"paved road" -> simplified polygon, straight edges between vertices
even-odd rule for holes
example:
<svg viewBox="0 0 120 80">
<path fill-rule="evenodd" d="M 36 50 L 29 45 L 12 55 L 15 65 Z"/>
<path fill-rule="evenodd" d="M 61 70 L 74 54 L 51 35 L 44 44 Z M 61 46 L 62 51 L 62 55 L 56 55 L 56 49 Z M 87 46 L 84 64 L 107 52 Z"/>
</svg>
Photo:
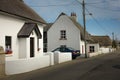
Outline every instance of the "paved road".
<svg viewBox="0 0 120 80">
<path fill-rule="evenodd" d="M 34 71 L 27 73 L 16 75 L 8 76 L 1 78 L 0 79 L 1 80 L 120 80 L 120 51 L 116 51 L 118 52 L 102 55 L 95 57 L 94 57 L 87 59 L 81 59 L 81 58 L 65 63 L 64 63 L 57 65 L 49 67 Z"/>
</svg>

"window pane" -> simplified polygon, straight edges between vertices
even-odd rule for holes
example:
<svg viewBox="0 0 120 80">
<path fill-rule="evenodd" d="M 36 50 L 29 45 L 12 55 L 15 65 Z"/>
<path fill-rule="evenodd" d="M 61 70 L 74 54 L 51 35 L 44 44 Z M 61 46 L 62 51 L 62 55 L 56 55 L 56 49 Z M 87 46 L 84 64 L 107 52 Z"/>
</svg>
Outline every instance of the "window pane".
<svg viewBox="0 0 120 80">
<path fill-rule="evenodd" d="M 5 46 L 10 48 L 11 50 L 11 36 L 6 36 L 5 39 Z"/>
<path fill-rule="evenodd" d="M 94 46 L 90 46 L 90 52 L 94 52 Z"/>
<path fill-rule="evenodd" d="M 61 30 L 61 33 L 60 38 L 62 39 L 66 39 L 66 31 L 65 30 Z"/>
<path fill-rule="evenodd" d="M 11 36 L 5 36 L 5 48 L 6 54 L 11 54 L 12 52 L 12 41 Z"/>
</svg>

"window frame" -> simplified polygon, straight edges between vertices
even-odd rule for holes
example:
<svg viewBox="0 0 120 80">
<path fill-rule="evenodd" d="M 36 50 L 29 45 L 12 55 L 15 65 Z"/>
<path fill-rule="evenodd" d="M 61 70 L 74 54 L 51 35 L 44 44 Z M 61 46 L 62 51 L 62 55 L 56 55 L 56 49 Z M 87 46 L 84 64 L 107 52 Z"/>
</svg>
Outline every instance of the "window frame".
<svg viewBox="0 0 120 80">
<path fill-rule="evenodd" d="M 89 50 L 90 54 L 91 52 L 95 52 L 95 46 L 89 46 Z"/>
<path fill-rule="evenodd" d="M 5 53 L 8 54 L 12 54 L 12 36 L 5 36 Z"/>
<path fill-rule="evenodd" d="M 67 30 L 61 30 L 60 33 L 60 40 L 67 40 L 66 31 Z"/>
</svg>

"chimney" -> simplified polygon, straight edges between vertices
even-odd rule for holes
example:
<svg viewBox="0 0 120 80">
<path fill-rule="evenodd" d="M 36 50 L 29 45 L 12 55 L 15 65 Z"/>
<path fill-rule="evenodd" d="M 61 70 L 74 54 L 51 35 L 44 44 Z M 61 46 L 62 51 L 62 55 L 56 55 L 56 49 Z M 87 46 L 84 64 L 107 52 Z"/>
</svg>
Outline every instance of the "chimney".
<svg viewBox="0 0 120 80">
<path fill-rule="evenodd" d="M 77 17 L 76 13 L 72 12 L 71 14 L 71 18 L 75 20 L 76 21 L 77 21 Z"/>
</svg>

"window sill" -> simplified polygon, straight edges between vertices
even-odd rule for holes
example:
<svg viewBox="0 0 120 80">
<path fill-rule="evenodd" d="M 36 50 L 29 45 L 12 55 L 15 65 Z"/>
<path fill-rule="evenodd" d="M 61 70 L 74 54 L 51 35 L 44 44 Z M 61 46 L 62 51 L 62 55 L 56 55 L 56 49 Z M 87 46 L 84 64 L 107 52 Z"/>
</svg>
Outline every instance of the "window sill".
<svg viewBox="0 0 120 80">
<path fill-rule="evenodd" d="M 67 38 L 61 38 L 58 40 L 67 40 Z"/>
<path fill-rule="evenodd" d="M 6 57 L 10 57 L 14 55 L 11 54 L 5 54 Z"/>
</svg>

